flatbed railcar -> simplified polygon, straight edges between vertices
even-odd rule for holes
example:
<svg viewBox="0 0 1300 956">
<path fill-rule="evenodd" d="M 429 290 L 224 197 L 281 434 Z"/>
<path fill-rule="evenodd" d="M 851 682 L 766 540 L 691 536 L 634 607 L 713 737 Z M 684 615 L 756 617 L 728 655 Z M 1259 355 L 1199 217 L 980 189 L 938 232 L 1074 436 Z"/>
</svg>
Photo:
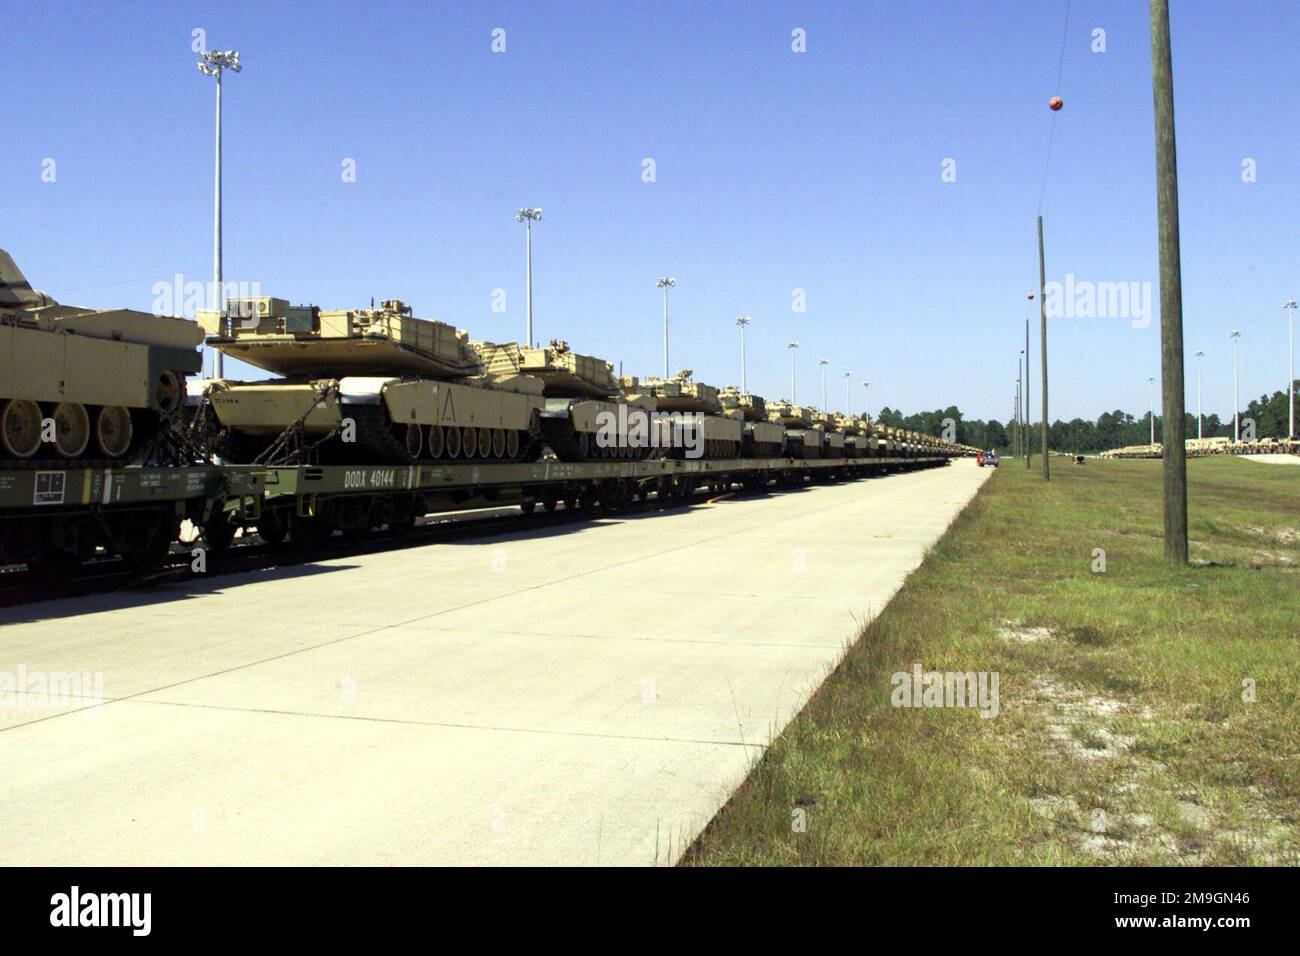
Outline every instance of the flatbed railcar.
<svg viewBox="0 0 1300 956">
<path fill-rule="evenodd" d="M 230 501 L 225 514 L 230 527 L 220 527 L 210 537 L 215 543 L 228 542 L 236 529 L 255 529 L 264 541 L 275 544 L 287 540 L 302 548 L 318 545 L 337 531 L 353 535 L 384 527 L 399 536 L 424 515 L 480 508 L 517 505 L 527 514 L 537 508 L 611 512 L 636 502 L 680 503 L 702 489 L 718 494 L 737 489 L 789 488 L 815 480 L 839 480 L 946 465 L 949 456 L 937 454 L 931 456 L 821 459 L 727 459 L 620 461 L 575 463 L 552 460 L 526 463 L 473 464 L 229 466 L 231 470 L 248 476 L 257 493 Z"/>
<path fill-rule="evenodd" d="M 938 454 L 925 457 L 884 456 L 860 459 L 665 459 L 576 463 L 548 460 L 527 463 L 379 465 L 224 465 L 31 468 L 0 470 L 0 565 L 25 565 L 43 575 L 63 576 L 96 557 L 117 555 L 142 572 L 164 563 L 184 521 L 193 525 L 207 548 L 220 554 L 241 530 L 274 545 L 286 542 L 304 550 L 319 546 L 335 533 L 356 534 L 385 528 L 398 537 L 424 516 L 478 508 L 517 506 L 528 514 L 538 507 L 611 513 L 635 502 L 682 503 L 702 489 L 717 494 L 736 489 L 787 488 L 818 480 L 838 480 L 945 465 L 949 456 Z"/>
<path fill-rule="evenodd" d="M 0 565 L 26 564 L 35 571 L 58 576 L 99 555 L 118 555 L 143 571 L 164 561 L 182 522 L 187 519 L 196 525 L 216 527 L 215 515 L 225 516 L 226 502 L 257 493 L 258 476 L 213 465 L 178 467 L 75 467 L 70 462 L 68 467 L 43 467 L 0 470 Z"/>
</svg>

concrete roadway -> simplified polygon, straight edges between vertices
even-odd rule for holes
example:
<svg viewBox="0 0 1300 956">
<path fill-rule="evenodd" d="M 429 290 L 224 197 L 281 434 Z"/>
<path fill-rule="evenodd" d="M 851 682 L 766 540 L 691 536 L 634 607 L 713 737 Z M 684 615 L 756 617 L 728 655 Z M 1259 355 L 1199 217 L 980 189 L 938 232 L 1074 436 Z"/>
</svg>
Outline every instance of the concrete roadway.
<svg viewBox="0 0 1300 956">
<path fill-rule="evenodd" d="M 651 514 L 213 578 L 151 590 L 57 601 L 0 611 L 0 676 L 87 672 L 82 696 L 67 701 L 6 699 L 0 707 L 0 864 L 647 864 L 674 862 L 841 657 L 863 623 L 881 609 L 991 472 L 964 460 L 947 468 Z"/>
</svg>

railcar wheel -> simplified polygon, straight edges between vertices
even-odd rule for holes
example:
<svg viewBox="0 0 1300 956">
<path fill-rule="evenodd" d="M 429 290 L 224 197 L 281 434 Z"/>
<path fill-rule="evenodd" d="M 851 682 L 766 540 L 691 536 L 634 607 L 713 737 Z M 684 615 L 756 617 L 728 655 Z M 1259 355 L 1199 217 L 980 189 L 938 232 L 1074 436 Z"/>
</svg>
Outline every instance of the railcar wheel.
<svg viewBox="0 0 1300 956">
<path fill-rule="evenodd" d="M 55 425 L 55 448 L 60 456 L 71 459 L 79 457 L 85 450 L 90 441 L 90 420 L 87 411 L 81 404 L 64 402 L 56 405 L 52 415 Z"/>
<path fill-rule="evenodd" d="M 79 555 L 73 552 L 58 548 L 49 548 L 40 554 L 27 560 L 26 564 L 33 575 L 43 580 L 58 582 L 74 577 L 81 568 L 82 561 Z"/>
<path fill-rule="evenodd" d="M 218 511 L 203 528 L 203 539 L 209 551 L 215 555 L 223 554 L 229 549 L 235 534 L 235 527 L 228 519 L 224 511 Z"/>
<path fill-rule="evenodd" d="M 178 535 L 179 523 L 175 518 L 159 516 L 146 534 L 146 539 L 142 545 L 122 553 L 122 557 L 135 572 L 143 574 L 150 573 L 161 569 L 170 554 L 171 545 Z"/>
<path fill-rule="evenodd" d="M 105 406 L 99 412 L 96 419 L 95 435 L 99 450 L 108 458 L 119 458 L 126 455 L 130 447 L 133 435 L 133 426 L 130 411 L 123 406 Z"/>
<path fill-rule="evenodd" d="M 389 505 L 388 531 L 393 537 L 401 539 L 405 537 L 415 528 L 417 520 L 415 501 L 410 495 L 394 496 Z"/>
<path fill-rule="evenodd" d="M 325 544 L 333 534 L 333 527 L 319 516 L 310 517 L 296 516 L 289 527 L 288 535 L 291 542 L 295 547 L 305 550 L 314 550 Z"/>
<path fill-rule="evenodd" d="M 39 406 L 34 401 L 14 399 L 6 403 L 0 415 L 0 439 L 6 452 L 16 458 L 28 458 L 33 456 L 40 447 L 42 418 Z"/>
<path fill-rule="evenodd" d="M 256 526 L 258 535 L 262 538 L 263 542 L 271 546 L 278 546 L 284 542 L 288 529 L 285 519 L 280 512 L 272 510 L 263 512 Z"/>
</svg>

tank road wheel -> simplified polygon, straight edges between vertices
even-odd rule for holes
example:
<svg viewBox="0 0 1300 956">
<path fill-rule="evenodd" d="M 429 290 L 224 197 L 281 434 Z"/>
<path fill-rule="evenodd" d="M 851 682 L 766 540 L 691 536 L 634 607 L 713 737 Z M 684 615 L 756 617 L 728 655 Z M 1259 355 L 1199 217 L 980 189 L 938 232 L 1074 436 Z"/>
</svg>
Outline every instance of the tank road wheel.
<svg viewBox="0 0 1300 956">
<path fill-rule="evenodd" d="M 462 448 L 462 434 L 461 429 L 455 426 L 447 426 L 445 429 L 445 453 L 447 458 L 454 459 L 460 457 Z"/>
<path fill-rule="evenodd" d="M 429 457 L 436 460 L 442 458 L 446 449 L 444 437 L 444 430 L 441 425 L 431 424 L 428 428 L 427 451 Z"/>
<path fill-rule="evenodd" d="M 484 458 L 488 458 L 492 457 L 493 438 L 492 434 L 492 430 L 486 427 L 479 427 L 477 434 L 477 443 L 480 456 Z"/>
<path fill-rule="evenodd" d="M 520 431 L 512 429 L 507 432 L 506 437 L 506 446 L 505 451 L 506 457 L 512 460 L 519 459 L 521 445 L 520 436 Z"/>
<path fill-rule="evenodd" d="M 89 443 L 90 435 L 90 420 L 85 408 L 79 403 L 59 403 L 54 409 L 52 417 L 55 423 L 55 448 L 62 457 L 71 459 L 79 457 L 85 450 Z"/>
<path fill-rule="evenodd" d="M 491 439 L 492 457 L 499 459 L 505 457 L 507 441 L 505 429 L 496 428 L 491 431 Z"/>
<path fill-rule="evenodd" d="M 105 406 L 99 412 L 96 419 L 95 434 L 98 448 L 108 458 L 120 458 L 126 455 L 130 447 L 133 435 L 133 426 L 129 410 L 121 406 Z"/>
<path fill-rule="evenodd" d="M 575 435 L 575 444 L 579 461 L 588 459 L 590 449 L 590 439 L 588 433 L 584 432 L 577 432 Z"/>
<path fill-rule="evenodd" d="M 423 449 L 423 428 L 418 424 L 407 424 L 403 428 L 402 440 L 408 456 L 412 461 L 419 458 Z"/>
<path fill-rule="evenodd" d="M 461 446 L 462 456 L 467 459 L 471 459 L 475 458 L 478 452 L 478 434 L 477 429 L 466 425 L 461 431 Z"/>
<path fill-rule="evenodd" d="M 0 439 L 6 452 L 16 458 L 28 458 L 34 455 L 40 447 L 42 418 L 39 406 L 34 401 L 14 399 L 6 403 L 0 415 Z"/>
<path fill-rule="evenodd" d="M 171 371 L 164 371 L 159 377 L 155 390 L 155 404 L 159 411 L 165 416 L 169 417 L 178 411 L 182 404 L 185 393 L 184 385 L 175 372 Z"/>
</svg>

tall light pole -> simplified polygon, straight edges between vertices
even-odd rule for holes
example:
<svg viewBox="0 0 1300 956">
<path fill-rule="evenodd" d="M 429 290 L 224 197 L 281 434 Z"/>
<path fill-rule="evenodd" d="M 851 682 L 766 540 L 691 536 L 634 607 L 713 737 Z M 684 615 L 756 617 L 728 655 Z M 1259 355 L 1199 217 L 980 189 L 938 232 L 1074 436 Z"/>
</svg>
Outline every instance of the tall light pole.
<svg viewBox="0 0 1300 956">
<path fill-rule="evenodd" d="M 740 316 L 736 318 L 736 323 L 740 330 L 740 346 L 741 394 L 747 394 L 746 371 L 745 338 L 745 327 L 752 322 L 752 318 L 748 316 Z"/>
<path fill-rule="evenodd" d="M 1234 329 L 1230 333 L 1233 343 L 1233 361 L 1234 383 L 1233 388 L 1234 416 L 1234 443 L 1239 441 L 1238 388 L 1238 341 L 1241 335 L 1240 331 Z"/>
<path fill-rule="evenodd" d="M 224 325 L 224 299 L 222 253 L 222 78 L 225 68 L 237 73 L 241 71 L 238 51 L 204 51 L 197 66 L 201 73 L 216 79 L 215 139 L 214 249 L 213 253 L 214 275 L 213 307 L 217 312 L 220 324 Z M 218 349 L 213 356 L 213 377 L 219 379 L 223 377 L 223 355 Z"/>
<path fill-rule="evenodd" d="M 851 396 L 852 392 L 851 387 L 853 373 L 851 370 L 843 373 L 845 379 L 846 395 L 845 415 L 851 415 Z"/>
<path fill-rule="evenodd" d="M 664 380 L 668 380 L 670 376 L 669 365 L 669 353 L 668 312 L 668 290 L 676 284 L 676 279 L 672 277 L 661 277 L 657 280 L 656 287 L 663 289 L 663 331 L 664 353 Z"/>
<path fill-rule="evenodd" d="M 824 413 L 828 412 L 828 406 L 826 368 L 829 364 L 829 360 L 825 358 L 820 358 L 819 363 L 821 371 L 823 398 L 822 409 Z"/>
<path fill-rule="evenodd" d="M 1154 377 L 1149 377 L 1148 382 L 1150 389 L 1150 445 L 1154 447 L 1154 410 L 1155 408 Z"/>
<path fill-rule="evenodd" d="M 521 208 L 516 215 L 516 221 L 524 223 L 526 227 L 526 336 L 525 347 L 533 347 L 532 277 L 531 258 L 531 226 L 533 222 L 542 220 L 542 210 L 538 208 Z"/>
<path fill-rule="evenodd" d="M 869 381 L 863 381 L 864 395 L 864 416 L 869 422 L 869 403 L 868 396 L 870 385 Z"/>
<path fill-rule="evenodd" d="M 1202 439 L 1202 425 L 1203 415 L 1202 396 L 1203 374 L 1203 362 L 1204 352 L 1198 349 L 1194 354 L 1198 360 L 1198 435 L 1198 441 Z"/>
<path fill-rule="evenodd" d="M 1288 310 L 1289 316 L 1289 370 L 1286 393 L 1288 397 L 1289 416 L 1288 423 L 1288 439 L 1295 437 L 1295 407 L 1294 396 L 1295 392 L 1294 349 L 1294 320 L 1297 303 L 1293 298 L 1284 302 L 1284 309 Z"/>
<path fill-rule="evenodd" d="M 791 404 L 796 406 L 797 402 L 796 380 L 795 367 L 795 353 L 799 346 L 798 340 L 792 340 L 787 343 L 787 348 L 790 352 L 791 360 Z"/>
</svg>

